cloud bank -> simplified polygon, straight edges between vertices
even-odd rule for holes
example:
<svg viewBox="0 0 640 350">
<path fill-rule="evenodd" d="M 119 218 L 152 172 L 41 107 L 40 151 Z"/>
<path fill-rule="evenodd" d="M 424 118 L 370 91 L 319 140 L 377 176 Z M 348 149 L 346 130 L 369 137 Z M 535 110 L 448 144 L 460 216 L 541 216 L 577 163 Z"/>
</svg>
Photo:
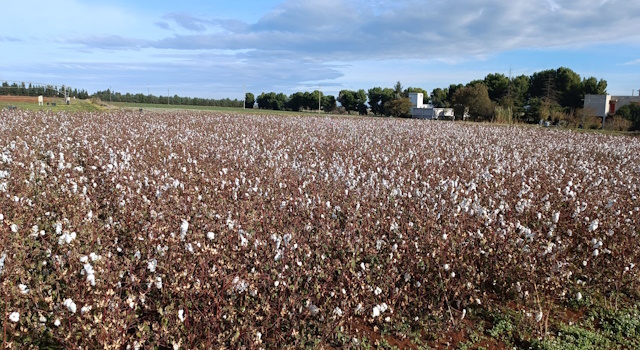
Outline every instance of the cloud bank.
<svg viewBox="0 0 640 350">
<path fill-rule="evenodd" d="M 385 1 L 379 0 L 313 0 L 305 1 L 287 0 L 276 5 L 256 21 L 248 22 L 239 14 L 236 18 L 220 18 L 185 8 L 137 16 L 131 9 L 106 8 L 104 13 L 111 13 L 119 19 L 117 28 L 104 25 L 109 19 L 95 18 L 102 26 L 86 26 L 56 39 L 60 46 L 81 54 L 70 61 L 87 65 L 119 62 L 133 66 L 140 65 L 151 71 L 164 73 L 178 83 L 199 84 L 201 79 L 227 79 L 227 85 L 251 81 L 257 89 L 276 89 L 284 85 L 292 89 L 324 83 L 328 85 L 334 80 L 343 77 L 346 67 L 364 62 L 409 60 L 426 62 L 455 63 L 484 60 L 493 55 L 516 50 L 554 50 L 577 49 L 598 45 L 640 45 L 640 2 L 620 0 L 528 0 L 508 2 L 500 0 L 432 0 L 427 2 L 410 0 Z M 16 35 L 0 36 L 0 42 L 30 40 Z M 61 54 L 55 62 L 58 66 L 71 60 Z M 72 5 L 80 0 L 62 0 Z M 129 23 L 135 18 L 136 24 Z M 82 9 L 90 11 L 86 5 Z"/>
<path fill-rule="evenodd" d="M 540 0 L 509 2 L 498 0 L 477 1 L 472 4 L 462 0 L 421 2 L 413 1 L 396 1 L 393 6 L 384 6 L 385 2 L 346 1 L 340 0 L 313 0 L 302 2 L 288 0 L 253 24 L 236 19 L 203 18 L 193 15 L 172 13 L 164 16 L 160 26 L 166 29 L 176 27 L 184 30 L 162 38 L 141 40 L 134 37 L 93 36 L 72 38 L 69 42 L 93 48 L 124 48 L 135 49 L 146 48 L 184 50 L 259 50 L 262 55 L 279 54 L 284 51 L 324 61 L 343 61 L 365 59 L 423 58 L 436 59 L 451 56 L 485 55 L 505 50 L 559 47 L 573 47 L 612 42 L 640 43 L 637 20 L 640 16 L 640 2 L 589 0 L 580 1 Z"/>
</svg>

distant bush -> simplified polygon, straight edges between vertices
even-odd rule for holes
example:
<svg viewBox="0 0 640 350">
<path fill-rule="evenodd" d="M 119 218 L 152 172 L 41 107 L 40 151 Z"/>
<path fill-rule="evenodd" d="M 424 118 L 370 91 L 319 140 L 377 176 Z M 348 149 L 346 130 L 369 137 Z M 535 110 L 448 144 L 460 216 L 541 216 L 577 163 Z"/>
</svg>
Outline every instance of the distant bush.
<svg viewBox="0 0 640 350">
<path fill-rule="evenodd" d="M 630 130 L 633 124 L 631 121 L 626 119 L 619 116 L 615 116 L 613 117 L 607 118 L 605 122 L 605 130 L 621 131 L 625 131 Z"/>
<path fill-rule="evenodd" d="M 100 97 L 94 96 L 92 97 L 91 98 L 91 103 L 97 105 L 101 106 L 105 106 L 106 104 L 103 103 Z"/>
<path fill-rule="evenodd" d="M 621 107 L 617 112 L 616 115 L 628 120 L 632 123 L 630 130 L 635 131 L 640 130 L 640 104 L 632 104 Z"/>
<path fill-rule="evenodd" d="M 594 130 L 599 129 L 602 127 L 602 118 L 594 116 L 590 116 L 588 117 L 584 117 L 584 122 L 583 127 L 586 129 L 590 129 Z"/>
<path fill-rule="evenodd" d="M 511 108 L 509 107 L 504 107 L 498 106 L 495 108 L 494 115 L 494 120 L 496 123 L 505 124 L 512 124 L 513 122 L 513 112 Z"/>
</svg>

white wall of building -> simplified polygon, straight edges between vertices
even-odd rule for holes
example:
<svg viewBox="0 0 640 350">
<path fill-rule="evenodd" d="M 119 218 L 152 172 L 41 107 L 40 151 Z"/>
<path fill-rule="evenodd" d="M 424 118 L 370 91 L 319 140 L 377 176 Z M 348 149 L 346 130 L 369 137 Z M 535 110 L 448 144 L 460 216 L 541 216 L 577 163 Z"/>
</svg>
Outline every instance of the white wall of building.
<svg viewBox="0 0 640 350">
<path fill-rule="evenodd" d="M 620 109 L 622 107 L 634 103 L 640 103 L 640 96 L 621 96 L 599 95 L 586 94 L 584 100 L 584 109 L 585 113 L 596 116 L 601 117 L 605 116 Z M 611 111 L 611 103 L 615 101 L 615 111 Z"/>
<path fill-rule="evenodd" d="M 422 107 L 424 103 L 424 98 L 423 93 L 410 93 L 409 96 L 409 98 L 412 104 L 412 107 L 421 108 L 423 108 Z"/>
<path fill-rule="evenodd" d="M 607 114 L 609 109 L 609 101 L 611 96 L 607 95 L 598 95 L 586 94 L 584 100 L 584 112 L 588 114 L 593 114 L 593 115 L 601 117 Z"/>
<path fill-rule="evenodd" d="M 434 108 L 434 106 L 430 104 L 424 104 L 423 99 L 423 93 L 410 93 L 409 98 L 412 104 L 411 114 L 412 112 L 412 118 L 421 119 L 431 119 L 450 118 L 454 118 L 454 112 L 452 108 Z"/>
</svg>

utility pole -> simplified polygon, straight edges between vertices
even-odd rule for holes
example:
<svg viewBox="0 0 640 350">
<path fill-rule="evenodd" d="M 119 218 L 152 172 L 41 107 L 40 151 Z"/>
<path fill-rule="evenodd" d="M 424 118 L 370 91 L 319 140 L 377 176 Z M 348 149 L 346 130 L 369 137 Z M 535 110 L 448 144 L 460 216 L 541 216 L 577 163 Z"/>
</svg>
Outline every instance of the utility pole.
<svg viewBox="0 0 640 350">
<path fill-rule="evenodd" d="M 319 114 L 320 114 L 321 108 L 321 83 L 319 86 L 318 96 L 319 96 L 318 113 Z"/>
<path fill-rule="evenodd" d="M 246 84 L 243 84 L 243 110 L 246 109 Z"/>
<path fill-rule="evenodd" d="M 168 88 L 168 93 L 167 102 L 168 106 L 170 104 L 169 101 L 170 91 Z"/>
<path fill-rule="evenodd" d="M 111 102 L 111 97 L 112 91 L 111 90 L 111 86 L 109 87 L 110 97 L 110 104 Z"/>
</svg>

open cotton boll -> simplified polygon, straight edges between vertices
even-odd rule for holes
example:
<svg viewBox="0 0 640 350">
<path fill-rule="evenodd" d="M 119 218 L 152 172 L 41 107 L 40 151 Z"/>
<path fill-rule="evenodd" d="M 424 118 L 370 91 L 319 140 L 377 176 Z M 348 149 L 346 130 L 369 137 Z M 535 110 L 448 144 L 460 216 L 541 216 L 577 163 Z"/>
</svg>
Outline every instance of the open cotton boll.
<svg viewBox="0 0 640 350">
<path fill-rule="evenodd" d="M 67 309 L 67 310 L 73 314 L 75 314 L 75 313 L 77 309 L 75 302 L 73 302 L 73 300 L 69 298 L 67 298 L 63 303 L 63 304 Z"/>
<path fill-rule="evenodd" d="M 178 317 L 181 322 L 184 322 L 185 318 L 184 317 L 184 311 L 185 310 L 181 309 L 179 310 L 178 311 Z"/>
<path fill-rule="evenodd" d="M 95 286 L 96 282 L 95 281 L 95 277 L 94 270 L 91 264 L 87 263 L 86 263 L 83 265 L 83 269 L 87 276 L 86 279 L 90 284 L 91 286 Z"/>
<path fill-rule="evenodd" d="M 538 323 L 542 321 L 543 317 L 543 313 L 541 311 L 537 311 L 535 317 L 535 321 Z"/>
<path fill-rule="evenodd" d="M 181 222 L 180 231 L 180 236 L 181 240 L 184 240 L 189 227 L 189 222 L 183 219 Z"/>
<path fill-rule="evenodd" d="M 156 259 L 153 259 L 149 261 L 147 267 L 149 271 L 153 273 L 154 272 L 156 271 L 157 265 L 158 264 Z"/>
</svg>

